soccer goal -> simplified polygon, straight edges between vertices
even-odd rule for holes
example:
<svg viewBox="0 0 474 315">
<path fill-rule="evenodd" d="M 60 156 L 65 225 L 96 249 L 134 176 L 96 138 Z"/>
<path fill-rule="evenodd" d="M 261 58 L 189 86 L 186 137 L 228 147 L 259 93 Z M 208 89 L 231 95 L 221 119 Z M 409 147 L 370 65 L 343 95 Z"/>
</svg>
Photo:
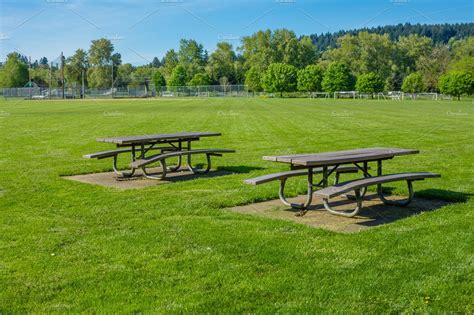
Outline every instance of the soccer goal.
<svg viewBox="0 0 474 315">
<path fill-rule="evenodd" d="M 357 92 L 355 91 L 337 91 L 339 92 L 334 92 L 334 99 L 339 98 L 351 98 L 356 99 L 357 95 Z"/>
<path fill-rule="evenodd" d="M 313 92 L 310 94 L 310 98 L 324 98 L 326 99 L 330 97 L 330 94 L 326 92 Z"/>
<path fill-rule="evenodd" d="M 198 97 L 208 97 L 210 96 L 210 92 L 208 91 L 205 91 L 201 92 L 197 92 L 196 95 Z"/>
</svg>

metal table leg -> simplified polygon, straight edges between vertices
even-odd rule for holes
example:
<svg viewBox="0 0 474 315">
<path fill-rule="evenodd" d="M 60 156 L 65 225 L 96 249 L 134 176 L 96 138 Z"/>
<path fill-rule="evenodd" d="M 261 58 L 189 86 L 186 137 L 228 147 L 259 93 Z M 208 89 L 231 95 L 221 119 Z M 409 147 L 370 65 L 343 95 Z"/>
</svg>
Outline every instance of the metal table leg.
<svg viewBox="0 0 474 315">
<path fill-rule="evenodd" d="M 167 168 L 172 172 L 178 171 L 180 169 L 182 161 L 182 157 L 180 156 L 178 156 L 178 160 L 177 165 L 171 166 Z M 182 142 L 181 139 L 178 143 L 178 151 L 182 151 Z"/>
<path fill-rule="evenodd" d="M 129 172 L 119 171 L 118 168 L 117 164 L 118 156 L 119 155 L 115 155 L 113 158 L 113 169 L 115 174 L 119 177 L 125 178 L 129 178 L 133 176 L 135 172 L 135 170 L 133 167 Z M 135 161 L 135 148 L 133 145 L 131 151 L 132 162 Z"/>
<path fill-rule="evenodd" d="M 358 214 L 360 211 L 362 207 L 362 197 L 359 189 L 358 188 L 355 192 L 356 207 L 352 210 L 348 211 L 340 210 L 335 210 L 330 207 L 328 199 L 324 198 L 323 201 L 324 206 L 327 211 L 331 213 L 336 215 L 348 217 L 352 217 Z"/>
<path fill-rule="evenodd" d="M 143 167 L 141 167 L 143 174 L 144 177 L 148 179 L 161 180 L 165 178 L 167 174 L 166 162 L 165 160 L 161 160 L 159 161 L 162 171 L 158 176 L 156 175 L 152 175 L 148 173 L 145 166 Z M 141 144 L 140 148 L 141 150 L 141 159 L 145 158 L 145 153 L 146 153 L 145 149 L 144 144 Z"/>
<path fill-rule="evenodd" d="M 209 172 L 211 168 L 211 158 L 210 154 L 206 154 L 206 161 L 207 165 L 205 169 L 201 169 L 195 168 L 192 166 L 192 163 L 191 154 L 188 154 L 187 157 L 187 165 L 189 170 L 194 174 L 204 174 Z M 191 149 L 191 141 L 188 141 L 187 146 L 187 150 L 190 151 Z"/>
<path fill-rule="evenodd" d="M 298 209 L 302 211 L 297 215 L 302 215 L 304 214 L 306 209 L 311 205 L 313 194 L 313 168 L 308 168 L 307 187 L 308 191 L 307 192 L 307 197 L 305 202 L 300 204 L 292 203 L 287 200 L 284 194 L 285 185 L 286 183 L 286 179 L 284 179 L 280 180 L 279 195 L 279 197 L 282 203 L 294 209 Z"/>
</svg>

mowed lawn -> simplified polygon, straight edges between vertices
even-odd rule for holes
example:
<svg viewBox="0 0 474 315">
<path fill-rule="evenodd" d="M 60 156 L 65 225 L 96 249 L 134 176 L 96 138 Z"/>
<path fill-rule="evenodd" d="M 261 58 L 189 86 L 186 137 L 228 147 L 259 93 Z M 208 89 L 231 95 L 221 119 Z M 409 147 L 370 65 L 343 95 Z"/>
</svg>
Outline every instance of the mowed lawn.
<svg viewBox="0 0 474 315">
<path fill-rule="evenodd" d="M 126 312 L 303 312 L 473 312 L 473 279 L 474 107 L 471 101 L 408 101 L 223 98 L 198 99 L 26 101 L 22 100 L 0 100 L 1 157 L 0 194 L 0 312 L 68 312 L 89 311 Z M 385 172 L 430 171 L 441 173 L 443 177 L 414 183 L 418 197 L 448 200 L 453 204 L 355 234 L 340 234 L 293 223 L 228 212 L 227 207 L 277 198 L 277 183 L 253 187 L 241 183 L 246 178 L 286 169 L 285 165 L 262 161 L 262 155 L 319 152 L 378 146 L 421 149 L 421 154 L 396 158 L 385 163 Z M 232 175 L 184 181 L 137 190 L 124 191 L 65 180 L 60 176 L 112 170 L 110 160 L 85 160 L 81 155 L 113 147 L 95 142 L 96 137 L 176 132 L 177 131 L 219 131 L 224 136 L 204 139 L 194 146 L 204 148 L 234 148 L 238 152 L 215 159 L 215 166 L 232 171 Z M 304 193 L 305 185 L 302 179 L 291 181 L 287 191 L 293 195 Z M 391 184 L 397 194 L 405 194 L 404 184 Z"/>
</svg>

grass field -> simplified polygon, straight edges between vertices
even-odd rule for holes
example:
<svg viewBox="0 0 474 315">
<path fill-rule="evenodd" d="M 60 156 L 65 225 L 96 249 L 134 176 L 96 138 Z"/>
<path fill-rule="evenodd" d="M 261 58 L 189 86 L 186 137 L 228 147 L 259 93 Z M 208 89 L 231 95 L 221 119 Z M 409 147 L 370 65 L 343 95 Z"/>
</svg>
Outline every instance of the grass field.
<svg viewBox="0 0 474 315">
<path fill-rule="evenodd" d="M 0 196 L 0 313 L 19 312 L 101 311 L 114 312 L 280 312 L 473 312 L 473 280 L 474 140 L 474 108 L 472 102 L 315 100 L 303 99 L 210 99 L 175 100 L 0 101 L 1 158 Z M 374 146 L 418 148 L 422 154 L 397 158 L 385 164 L 385 172 L 414 170 L 440 172 L 443 178 L 416 182 L 417 197 L 435 198 L 453 201 L 450 205 L 356 234 L 340 234 L 287 222 L 231 213 L 223 208 L 277 197 L 277 183 L 254 187 L 241 184 L 244 178 L 286 169 L 285 165 L 262 161 L 262 155 L 339 150 Z M 110 148 L 94 141 L 96 137 L 171 132 L 176 131 L 220 131 L 224 136 L 204 140 L 196 146 L 234 148 L 238 151 L 215 160 L 218 167 L 233 171 L 233 175 L 187 181 L 136 190 L 122 191 L 64 180 L 59 176 L 112 170 L 109 160 L 84 160 L 81 155 Z M 292 196 L 305 192 L 303 181 L 292 181 L 287 190 Z M 405 194 L 403 185 L 394 184 L 395 193 Z"/>
</svg>

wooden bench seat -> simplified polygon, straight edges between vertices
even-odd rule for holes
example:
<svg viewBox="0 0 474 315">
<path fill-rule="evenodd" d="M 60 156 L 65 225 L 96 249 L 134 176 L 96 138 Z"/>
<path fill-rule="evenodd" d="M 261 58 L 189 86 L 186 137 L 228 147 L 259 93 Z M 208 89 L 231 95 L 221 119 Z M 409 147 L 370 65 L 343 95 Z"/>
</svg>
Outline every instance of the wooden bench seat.
<svg viewBox="0 0 474 315">
<path fill-rule="evenodd" d="M 286 180 L 287 178 L 307 175 L 308 173 L 307 169 L 303 170 L 299 170 L 282 172 L 265 175 L 245 180 L 244 179 L 244 183 L 252 185 L 258 185 L 277 180 Z M 339 166 L 335 172 L 338 173 L 357 173 L 359 169 L 355 166 Z M 323 172 L 323 168 L 313 168 L 313 174 L 319 174 Z M 331 172 L 331 167 L 327 172 Z"/>
<path fill-rule="evenodd" d="M 322 197 L 325 208 L 331 213 L 348 217 L 353 217 L 359 212 L 362 207 L 362 197 L 360 193 L 360 190 L 367 187 L 376 185 L 378 186 L 377 191 L 379 198 L 386 204 L 403 206 L 407 205 L 412 201 L 414 193 L 413 192 L 412 182 L 429 178 L 437 178 L 442 176 L 440 174 L 428 172 L 411 172 L 409 173 L 404 173 L 392 174 L 370 177 L 348 181 L 324 188 L 314 192 L 314 195 Z M 388 200 L 383 196 L 381 184 L 398 181 L 406 181 L 408 186 L 409 195 L 407 199 L 403 200 Z M 333 210 L 329 205 L 329 199 L 346 193 L 351 191 L 355 191 L 355 197 L 357 204 L 356 209 L 349 211 Z"/>
<path fill-rule="evenodd" d="M 116 156 L 123 153 L 132 152 L 132 148 L 128 148 L 124 149 L 120 149 L 97 152 L 89 154 L 83 155 L 84 158 L 92 159 L 95 158 L 100 159 L 112 157 Z M 174 148 L 170 147 L 153 147 L 149 149 L 148 150 L 148 151 L 153 150 L 162 150 L 166 151 L 175 150 Z M 136 154 L 140 154 L 140 150 L 136 150 Z"/>
<path fill-rule="evenodd" d="M 347 192 L 370 186 L 377 185 L 390 182 L 401 181 L 410 181 L 423 180 L 426 178 L 431 178 L 440 177 L 440 174 L 433 173 L 427 172 L 418 172 L 414 173 L 402 173 L 378 176 L 371 177 L 353 180 L 341 183 L 318 190 L 314 194 L 323 198 L 332 198 L 338 196 Z"/>
<path fill-rule="evenodd" d="M 144 167 L 149 164 L 157 162 L 163 161 L 168 158 L 183 156 L 188 156 L 198 154 L 206 154 L 207 157 L 212 156 L 220 156 L 224 153 L 234 153 L 236 150 L 226 149 L 197 149 L 199 150 L 180 151 L 176 151 L 168 153 L 158 154 L 154 155 L 141 159 L 135 161 L 130 164 L 130 167 L 135 168 L 140 168 Z"/>
</svg>

